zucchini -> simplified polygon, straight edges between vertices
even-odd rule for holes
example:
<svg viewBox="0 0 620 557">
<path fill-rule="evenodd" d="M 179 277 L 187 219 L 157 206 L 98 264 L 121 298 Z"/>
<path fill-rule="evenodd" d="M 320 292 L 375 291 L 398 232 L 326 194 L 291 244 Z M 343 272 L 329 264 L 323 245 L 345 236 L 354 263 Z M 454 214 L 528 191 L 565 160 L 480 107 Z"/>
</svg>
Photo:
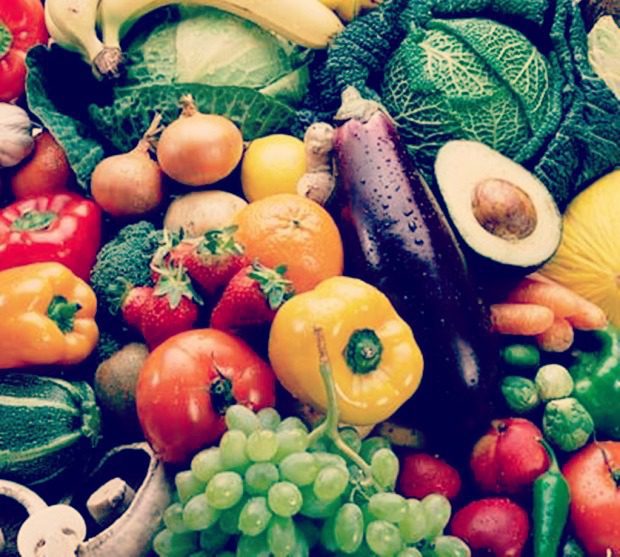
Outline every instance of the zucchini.
<svg viewBox="0 0 620 557">
<path fill-rule="evenodd" d="M 18 373 L 0 375 L 0 477 L 28 485 L 35 485 L 52 480 L 68 470 L 84 464 L 100 439 L 100 412 L 96 403 L 93 390 L 86 382 L 69 382 L 61 379 Z"/>
</svg>

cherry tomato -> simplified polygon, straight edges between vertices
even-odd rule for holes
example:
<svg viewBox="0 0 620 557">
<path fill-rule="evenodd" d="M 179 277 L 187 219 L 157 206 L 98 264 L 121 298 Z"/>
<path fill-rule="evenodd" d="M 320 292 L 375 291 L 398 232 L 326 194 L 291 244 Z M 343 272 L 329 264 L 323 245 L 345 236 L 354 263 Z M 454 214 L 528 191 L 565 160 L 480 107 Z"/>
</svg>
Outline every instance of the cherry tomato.
<svg viewBox="0 0 620 557">
<path fill-rule="evenodd" d="M 604 557 L 608 555 L 620 555 L 620 442 L 607 441 L 590 444 L 573 456 L 564 466 L 563 472 L 569 484 L 571 496 L 570 517 L 577 537 L 590 557 Z"/>
<path fill-rule="evenodd" d="M 140 372 L 137 387 L 136 400 L 139 419 L 146 438 L 162 460 L 169 463 L 185 463 L 198 450 L 217 441 L 225 431 L 224 413 L 229 405 L 240 403 L 256 411 L 275 404 L 275 377 L 270 367 L 243 341 L 227 333 L 212 329 L 198 329 L 179 334 L 165 341 L 150 354 Z"/>
</svg>

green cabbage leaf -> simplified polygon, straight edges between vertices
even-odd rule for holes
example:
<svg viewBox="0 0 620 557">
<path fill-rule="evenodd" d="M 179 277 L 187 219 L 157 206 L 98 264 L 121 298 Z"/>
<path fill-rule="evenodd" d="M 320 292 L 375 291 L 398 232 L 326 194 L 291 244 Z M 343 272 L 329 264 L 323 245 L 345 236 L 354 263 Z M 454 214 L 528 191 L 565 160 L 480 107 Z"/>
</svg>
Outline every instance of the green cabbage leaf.
<svg viewBox="0 0 620 557">
<path fill-rule="evenodd" d="M 620 99 L 620 29 L 611 14 L 600 18 L 594 26 L 588 35 L 589 57 L 590 63 L 599 76 L 603 79 L 616 96 Z"/>
</svg>

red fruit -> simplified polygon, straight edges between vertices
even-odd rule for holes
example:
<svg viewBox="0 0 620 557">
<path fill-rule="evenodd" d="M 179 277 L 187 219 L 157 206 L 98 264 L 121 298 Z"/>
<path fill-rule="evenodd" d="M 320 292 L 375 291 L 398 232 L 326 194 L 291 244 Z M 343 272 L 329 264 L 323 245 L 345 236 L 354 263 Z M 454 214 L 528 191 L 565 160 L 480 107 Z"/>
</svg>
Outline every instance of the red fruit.
<svg viewBox="0 0 620 557">
<path fill-rule="evenodd" d="M 121 310 L 124 321 L 131 327 L 139 328 L 142 316 L 144 304 L 152 295 L 153 288 L 149 287 L 134 287 L 126 295 L 122 303 Z"/>
<path fill-rule="evenodd" d="M 520 557 L 527 541 L 529 530 L 529 524 L 528 515 L 525 510 L 507 498 L 488 498 L 475 501 L 460 509 L 453 517 L 450 528 L 450 533 L 464 540 L 473 552 L 485 550 L 495 557 Z"/>
<path fill-rule="evenodd" d="M 293 295 L 292 282 L 284 278 L 285 267 L 281 266 L 275 269 L 271 269 L 256 262 L 254 264 L 244 267 L 231 279 L 214 309 L 211 316 L 210 327 L 227 331 L 233 331 L 246 326 L 255 326 L 271 323 L 278 308 L 289 298 Z"/>
<path fill-rule="evenodd" d="M 164 341 L 177 334 L 192 329 L 199 316 L 198 307 L 195 302 L 187 298 L 183 297 L 177 305 L 173 306 L 168 296 L 156 294 L 158 289 L 154 289 L 153 295 L 147 300 L 143 308 L 143 314 L 139 328 L 150 350 L 152 350 Z"/>
<path fill-rule="evenodd" d="M 400 462 L 400 472 L 398 480 L 398 491 L 406 497 L 421 499 L 432 493 L 438 493 L 453 501 L 458 495 L 461 488 L 461 479 L 457 470 L 439 457 L 424 453 L 412 453 L 404 456 Z"/>
<path fill-rule="evenodd" d="M 500 494 L 515 494 L 522 493 L 530 489 L 535 479 L 547 470 L 550 464 L 548 455 L 539 441 L 543 436 L 540 430 L 530 421 L 520 418 L 510 418 L 503 420 L 494 420 L 489 431 L 475 445 L 469 462 L 476 482 L 482 491 Z"/>
<path fill-rule="evenodd" d="M 237 227 L 233 226 L 220 230 L 210 230 L 201 238 L 183 240 L 170 251 L 170 261 L 174 264 L 185 266 L 189 276 L 200 289 L 208 295 L 212 295 L 223 288 L 241 269 L 249 263 L 247 259 L 243 254 L 243 249 L 234 239 L 233 234 Z"/>
<path fill-rule="evenodd" d="M 620 556 L 620 442 L 607 441 L 590 444 L 571 457 L 562 470 L 569 484 L 571 499 L 570 517 L 577 537 L 590 557 L 603 557 L 607 555 Z"/>
</svg>

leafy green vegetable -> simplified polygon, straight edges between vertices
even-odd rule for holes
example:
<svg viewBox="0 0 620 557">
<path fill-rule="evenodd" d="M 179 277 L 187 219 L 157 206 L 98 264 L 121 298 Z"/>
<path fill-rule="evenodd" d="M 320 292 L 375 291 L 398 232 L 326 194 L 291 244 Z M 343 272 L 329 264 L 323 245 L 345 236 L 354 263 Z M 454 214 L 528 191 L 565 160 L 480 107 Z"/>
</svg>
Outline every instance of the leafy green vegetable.
<svg viewBox="0 0 620 557">
<path fill-rule="evenodd" d="M 543 430 L 545 437 L 558 447 L 564 451 L 574 451 L 584 446 L 594 431 L 594 424 L 592 418 L 585 408 L 574 398 L 563 398 L 550 401 L 546 405 L 543 417 Z"/>
<path fill-rule="evenodd" d="M 599 76 L 603 79 L 620 100 L 620 29 L 611 15 L 607 15 L 600 18 L 588 35 L 589 59 L 590 63 Z"/>
<path fill-rule="evenodd" d="M 491 145 L 530 169 L 546 184 L 561 209 L 584 187 L 620 163 L 620 104 L 604 82 L 595 75 L 587 60 L 587 38 L 579 8 L 572 0 L 385 0 L 378 8 L 353 21 L 332 43 L 317 82 L 324 106 L 336 110 L 342 91 L 349 85 L 356 87 L 366 97 L 381 101 L 388 107 L 411 151 L 417 165 L 428 180 L 434 183 L 433 165 L 437 150 L 447 140 L 463 138 L 476 139 Z"/>
<path fill-rule="evenodd" d="M 244 139 L 249 141 L 277 131 L 289 129 L 295 123 L 295 112 L 286 105 L 248 88 L 234 87 L 216 87 L 194 84 L 155 84 L 139 87 L 118 88 L 115 92 L 115 102 L 107 106 L 90 105 L 89 111 L 93 124 L 100 134 L 108 138 L 118 150 L 125 151 L 134 146 L 150 123 L 156 111 L 160 113 L 164 124 L 170 123 L 179 116 L 179 100 L 183 95 L 192 94 L 200 112 L 209 113 L 224 114 L 237 124 L 242 131 Z"/>
<path fill-rule="evenodd" d="M 288 132 L 297 127 L 296 113 L 291 107 L 305 92 L 308 80 L 308 64 L 312 54 L 274 36 L 247 20 L 206 7 L 159 9 L 138 23 L 127 38 L 124 48 L 126 56 L 125 75 L 115 82 L 98 82 L 78 56 L 58 48 L 35 47 L 28 55 L 27 99 L 31 110 L 64 148 L 80 185 L 88 191 L 92 171 L 104 156 L 132 148 L 147 128 L 155 112 L 162 112 L 164 125 L 178 117 L 180 95 L 192 93 L 201 111 L 226 115 L 239 126 L 246 140 L 277 132 Z"/>
</svg>

